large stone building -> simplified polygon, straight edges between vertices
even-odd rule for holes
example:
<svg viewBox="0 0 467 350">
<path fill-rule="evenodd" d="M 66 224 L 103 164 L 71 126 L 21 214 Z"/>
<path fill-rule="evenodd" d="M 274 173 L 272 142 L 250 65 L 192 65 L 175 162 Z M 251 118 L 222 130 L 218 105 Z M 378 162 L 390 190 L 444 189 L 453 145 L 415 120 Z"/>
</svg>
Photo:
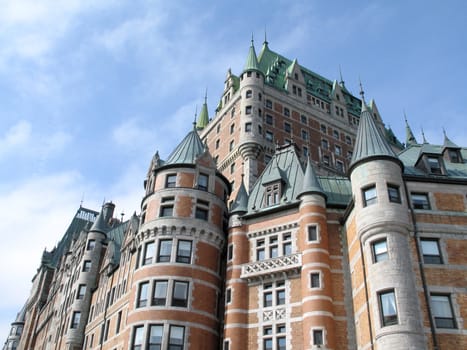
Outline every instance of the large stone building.
<svg viewBox="0 0 467 350">
<path fill-rule="evenodd" d="M 270 50 L 265 41 L 258 57 L 252 42 L 243 72 L 238 77 L 229 70 L 215 116 L 210 120 L 206 100 L 195 126 L 164 161 L 155 153 L 144 181 L 145 193 L 139 214 L 124 223 L 113 217 L 113 203 L 105 203 L 100 213 L 80 207 L 58 246 L 51 252 L 45 251 L 28 300 L 13 324 L 4 349 L 104 349 L 115 350 L 184 349 L 467 349 L 467 149 L 458 146 L 446 137 L 443 146 L 417 142 L 408 125 L 406 144 L 400 143 L 390 129 L 386 129 L 374 101 L 367 104 L 362 91 L 360 99 L 348 92 L 343 81 L 333 82 Z"/>
</svg>

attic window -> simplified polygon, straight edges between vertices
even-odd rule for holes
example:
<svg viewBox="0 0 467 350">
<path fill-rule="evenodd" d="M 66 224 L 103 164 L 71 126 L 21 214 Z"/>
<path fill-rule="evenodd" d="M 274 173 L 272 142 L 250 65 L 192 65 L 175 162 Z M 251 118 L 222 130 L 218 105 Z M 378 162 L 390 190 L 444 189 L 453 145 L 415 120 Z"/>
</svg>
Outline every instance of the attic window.
<svg viewBox="0 0 467 350">
<path fill-rule="evenodd" d="M 449 157 L 451 162 L 454 163 L 459 163 L 461 162 L 460 157 L 458 150 L 453 149 L 449 149 L 448 152 Z"/>
<path fill-rule="evenodd" d="M 296 72 L 294 75 L 295 80 L 298 80 L 298 75 Z"/>
<path fill-rule="evenodd" d="M 279 183 L 275 183 L 266 187 L 265 194 L 266 202 L 266 206 L 272 206 L 278 204 L 279 204 L 280 194 L 280 185 Z"/>
<path fill-rule="evenodd" d="M 440 160 L 438 157 L 428 156 L 427 159 L 429 167 L 430 172 L 433 174 L 442 174 L 442 170 L 440 162 Z"/>
</svg>

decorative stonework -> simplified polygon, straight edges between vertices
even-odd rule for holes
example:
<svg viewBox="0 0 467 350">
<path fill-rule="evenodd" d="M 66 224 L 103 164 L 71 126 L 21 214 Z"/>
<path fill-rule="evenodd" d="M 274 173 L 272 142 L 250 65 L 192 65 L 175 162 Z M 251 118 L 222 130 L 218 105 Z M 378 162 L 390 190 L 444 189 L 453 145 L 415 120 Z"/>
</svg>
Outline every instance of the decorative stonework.
<svg viewBox="0 0 467 350">
<path fill-rule="evenodd" d="M 302 264 L 301 253 L 296 253 L 298 254 L 289 255 L 245 264 L 242 267 L 241 274 L 241 278 L 245 278 L 250 280 L 259 279 L 266 275 L 285 274 L 289 275 L 299 273 Z"/>
</svg>

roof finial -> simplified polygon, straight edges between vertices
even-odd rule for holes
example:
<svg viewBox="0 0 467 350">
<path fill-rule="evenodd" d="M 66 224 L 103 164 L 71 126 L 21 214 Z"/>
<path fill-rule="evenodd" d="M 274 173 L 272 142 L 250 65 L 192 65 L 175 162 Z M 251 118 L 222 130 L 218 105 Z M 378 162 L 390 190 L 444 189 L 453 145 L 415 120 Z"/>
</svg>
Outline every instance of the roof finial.
<svg viewBox="0 0 467 350">
<path fill-rule="evenodd" d="M 365 103 L 364 94 L 364 92 L 361 80 L 359 77 L 360 93 L 360 94 L 362 98 L 362 102 Z"/>
<path fill-rule="evenodd" d="M 426 144 L 428 143 L 425 137 L 424 131 L 422 126 L 421 128 L 421 130 L 423 141 L 423 143 Z"/>
<path fill-rule="evenodd" d="M 264 44 L 267 45 L 268 43 L 267 38 L 267 34 L 266 27 L 265 25 L 264 38 Z"/>
<path fill-rule="evenodd" d="M 408 123 L 406 115 L 405 109 L 403 109 L 404 118 L 407 125 L 407 123 Z"/>
<path fill-rule="evenodd" d="M 345 85 L 344 82 L 342 74 L 341 66 L 339 63 L 339 70 L 340 82 L 341 86 L 344 86 Z"/>
<path fill-rule="evenodd" d="M 195 107 L 195 112 L 194 116 L 193 125 L 194 129 L 196 129 L 197 117 L 197 104 Z"/>
<path fill-rule="evenodd" d="M 445 128 L 444 127 L 442 128 L 443 132 L 444 138 L 447 138 L 447 134 Z"/>
<path fill-rule="evenodd" d="M 254 46 L 254 35 L 252 31 L 251 40 L 251 46 Z"/>
<path fill-rule="evenodd" d="M 208 90 L 206 86 L 205 92 L 204 103 L 207 104 L 207 92 Z"/>
</svg>

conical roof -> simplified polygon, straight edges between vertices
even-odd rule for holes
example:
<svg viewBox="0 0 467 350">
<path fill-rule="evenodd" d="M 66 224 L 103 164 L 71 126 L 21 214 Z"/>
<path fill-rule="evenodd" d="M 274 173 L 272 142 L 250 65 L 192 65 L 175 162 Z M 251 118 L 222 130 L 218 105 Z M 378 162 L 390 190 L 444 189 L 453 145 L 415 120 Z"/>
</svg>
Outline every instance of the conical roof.
<svg viewBox="0 0 467 350">
<path fill-rule="evenodd" d="M 193 130 L 189 132 L 181 142 L 174 150 L 169 156 L 165 164 L 190 164 L 194 163 L 197 157 L 204 152 L 205 148 L 196 130 L 196 126 L 195 124 Z"/>
<path fill-rule="evenodd" d="M 200 112 L 197 122 L 196 127 L 198 130 L 202 130 L 203 129 L 208 125 L 209 121 L 208 109 L 207 104 L 207 95 L 205 95 L 204 103 Z"/>
<path fill-rule="evenodd" d="M 106 223 L 105 219 L 104 206 L 101 211 L 98 215 L 95 221 L 89 231 L 96 231 L 101 232 L 105 234 L 110 230 L 108 223 Z"/>
<path fill-rule="evenodd" d="M 248 194 L 245 187 L 243 179 L 243 174 L 241 184 L 238 191 L 235 199 L 232 205 L 231 213 L 244 213 L 248 211 Z"/>
<path fill-rule="evenodd" d="M 252 38 L 249 51 L 246 62 L 244 67 L 244 71 L 253 70 L 260 71 L 259 65 L 254 46 L 254 42 Z"/>
<path fill-rule="evenodd" d="M 408 123 L 407 119 L 405 119 L 406 127 L 406 146 L 409 146 L 418 144 L 418 143 Z"/>
<path fill-rule="evenodd" d="M 449 139 L 447 135 L 445 130 L 443 128 L 444 137 L 443 148 L 447 148 L 460 149 L 460 147 Z"/>
<path fill-rule="evenodd" d="M 382 134 L 376 125 L 364 99 L 362 99 L 362 107 L 359 128 L 357 134 L 354 150 L 350 166 L 350 170 L 358 163 L 364 160 L 379 157 L 383 157 L 392 158 L 398 160 L 397 156 L 388 143 L 386 139 Z"/>
<path fill-rule="evenodd" d="M 301 195 L 308 194 L 317 194 L 322 195 L 326 199 L 326 195 L 323 190 L 315 172 L 310 159 L 308 157 L 307 165 L 304 176 L 303 181 L 302 189 L 298 196 L 299 198 Z"/>
</svg>

